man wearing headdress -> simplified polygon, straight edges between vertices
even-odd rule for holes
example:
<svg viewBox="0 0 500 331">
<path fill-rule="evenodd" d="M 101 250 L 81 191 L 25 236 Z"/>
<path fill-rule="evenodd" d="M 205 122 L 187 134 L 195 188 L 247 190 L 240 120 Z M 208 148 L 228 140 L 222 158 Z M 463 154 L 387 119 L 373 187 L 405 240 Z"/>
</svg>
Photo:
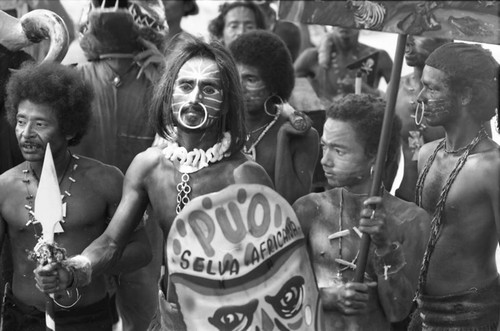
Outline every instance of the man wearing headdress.
<svg viewBox="0 0 500 331">
<path fill-rule="evenodd" d="M 419 177 L 417 183 L 416 202 L 432 215 L 431 233 L 420 272 L 417 296 L 418 307 L 410 326 L 410 330 L 497 330 L 500 313 L 500 281 L 494 255 L 500 239 L 500 147 L 487 136 L 483 123 L 494 116 L 498 103 L 498 82 L 499 66 L 490 53 L 479 45 L 460 43 L 448 43 L 435 50 L 428 58 L 422 74 L 423 87 L 417 99 L 429 126 L 443 126 L 446 133 L 445 138 L 425 145 L 421 148 L 418 161 Z"/>
</svg>

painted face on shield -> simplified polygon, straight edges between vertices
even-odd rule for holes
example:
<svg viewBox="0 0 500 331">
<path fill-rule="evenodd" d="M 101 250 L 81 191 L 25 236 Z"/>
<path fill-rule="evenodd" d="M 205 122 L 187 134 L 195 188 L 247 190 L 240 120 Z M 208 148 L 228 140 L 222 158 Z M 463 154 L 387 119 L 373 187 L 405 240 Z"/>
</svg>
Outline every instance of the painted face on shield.
<svg viewBox="0 0 500 331">
<path fill-rule="evenodd" d="M 178 297 L 179 306 L 188 330 L 227 331 L 233 330 L 270 331 L 274 330 L 307 331 L 318 330 L 323 318 L 319 295 L 305 244 L 305 238 L 291 206 L 279 195 L 266 186 L 254 185 L 233 185 L 221 191 L 194 199 L 183 210 L 175 220 L 167 241 L 168 269 Z"/>
<path fill-rule="evenodd" d="M 205 129 L 213 125 L 222 117 L 222 105 L 223 95 L 219 70 L 214 60 L 201 57 L 194 57 L 185 62 L 179 71 L 174 87 L 172 108 L 174 119 L 178 125 L 188 129 Z"/>
<path fill-rule="evenodd" d="M 423 87 L 418 96 L 417 101 L 421 107 L 428 124 L 432 126 L 438 126 L 448 122 L 451 116 L 455 115 L 458 106 L 457 101 L 447 82 L 446 75 L 443 71 L 427 65 L 424 68 L 421 79 Z"/>
</svg>

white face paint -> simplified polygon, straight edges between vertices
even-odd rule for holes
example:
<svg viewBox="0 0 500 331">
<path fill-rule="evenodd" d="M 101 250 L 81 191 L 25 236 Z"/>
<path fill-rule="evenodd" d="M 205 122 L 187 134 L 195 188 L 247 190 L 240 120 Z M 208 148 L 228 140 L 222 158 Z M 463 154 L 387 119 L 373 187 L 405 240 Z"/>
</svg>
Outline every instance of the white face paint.
<svg viewBox="0 0 500 331">
<path fill-rule="evenodd" d="M 201 57 L 194 57 L 185 62 L 179 71 L 174 87 L 172 108 L 174 117 L 178 125 L 188 129 L 204 129 L 213 125 L 221 116 L 221 110 L 223 95 L 219 70 L 214 60 Z"/>
</svg>

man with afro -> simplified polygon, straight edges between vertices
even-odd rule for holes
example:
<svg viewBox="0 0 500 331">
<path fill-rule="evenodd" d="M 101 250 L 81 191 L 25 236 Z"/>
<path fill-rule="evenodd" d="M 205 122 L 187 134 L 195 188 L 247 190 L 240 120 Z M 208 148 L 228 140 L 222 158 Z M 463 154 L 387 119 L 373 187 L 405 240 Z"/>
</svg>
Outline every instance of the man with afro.
<svg viewBox="0 0 500 331">
<path fill-rule="evenodd" d="M 244 152 L 263 166 L 273 181 L 277 192 L 281 194 L 289 203 L 293 203 L 296 199 L 310 192 L 312 185 L 312 178 L 319 152 L 319 140 L 317 131 L 310 126 L 310 120 L 306 115 L 302 117 L 307 124 L 302 127 L 294 127 L 285 114 L 290 106 L 286 103 L 290 96 L 294 86 L 294 72 L 290 54 L 284 42 L 273 33 L 261 30 L 246 33 L 237 38 L 229 47 L 238 67 L 243 90 L 245 105 L 245 121 L 248 132 L 244 148 Z"/>
</svg>

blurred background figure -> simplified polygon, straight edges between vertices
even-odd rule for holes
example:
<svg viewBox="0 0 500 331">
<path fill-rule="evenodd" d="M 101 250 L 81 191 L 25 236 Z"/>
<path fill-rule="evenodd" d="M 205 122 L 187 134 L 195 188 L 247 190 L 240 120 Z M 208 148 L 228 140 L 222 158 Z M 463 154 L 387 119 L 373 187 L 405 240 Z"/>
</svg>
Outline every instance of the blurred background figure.
<svg viewBox="0 0 500 331">
<path fill-rule="evenodd" d="M 348 93 L 353 93 L 356 71 L 347 69 L 348 65 L 372 54 L 378 52 L 378 57 L 377 62 L 373 68 L 374 72 L 374 79 L 370 84 L 363 82 L 362 92 L 378 96 L 382 94 L 378 89 L 380 79 L 383 78 L 389 82 L 392 65 L 392 60 L 386 51 L 374 48 L 359 42 L 359 30 L 336 27 L 332 27 L 331 31 L 325 35 L 318 47 L 311 47 L 303 51 L 297 59 L 294 65 L 296 77 L 308 77 L 314 89 L 326 107 L 336 100 Z"/>
<path fill-rule="evenodd" d="M 425 65 L 425 61 L 431 52 L 443 44 L 452 41 L 448 39 L 431 38 L 415 36 L 408 36 L 405 51 L 405 60 L 407 65 L 413 69 L 412 73 L 401 77 L 399 89 L 395 109 L 396 113 L 402 121 L 401 136 L 401 142 L 404 167 L 403 177 L 400 186 L 396 192 L 396 196 L 408 201 L 414 202 L 416 182 L 418 175 L 417 165 L 418 155 L 421 146 L 425 143 L 444 137 L 444 130 L 441 126 L 435 127 L 429 127 L 427 124 L 422 112 L 416 113 L 416 102 L 417 96 L 422 88 L 421 79 L 423 69 Z"/>
<path fill-rule="evenodd" d="M 184 17 L 197 15 L 199 13 L 199 9 L 196 0 L 162 0 L 164 7 L 165 12 L 166 20 L 168 24 L 168 32 L 166 37 L 167 49 L 167 54 L 174 48 L 180 38 L 181 39 L 185 34 L 189 34 L 181 26 L 181 22 Z"/>
<path fill-rule="evenodd" d="M 258 29 L 266 30 L 266 19 L 264 14 L 260 8 L 254 2 L 246 1 L 242 2 L 226 2 L 219 6 L 219 13 L 217 17 L 210 21 L 208 28 L 211 40 L 218 40 L 224 44 L 227 47 L 238 37 L 244 33 L 247 32 Z"/>
</svg>

